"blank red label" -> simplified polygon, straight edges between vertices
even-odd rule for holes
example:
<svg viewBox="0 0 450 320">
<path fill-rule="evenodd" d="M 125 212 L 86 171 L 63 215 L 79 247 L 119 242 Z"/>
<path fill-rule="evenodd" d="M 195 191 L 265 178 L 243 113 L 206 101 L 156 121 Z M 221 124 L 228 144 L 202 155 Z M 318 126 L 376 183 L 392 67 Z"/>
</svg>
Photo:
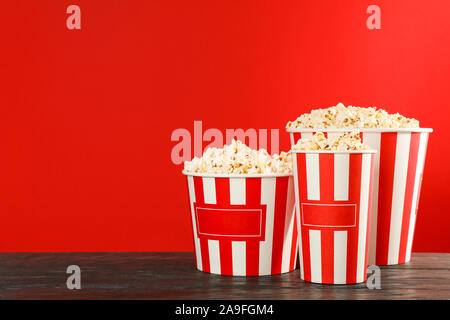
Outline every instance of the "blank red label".
<svg viewBox="0 0 450 320">
<path fill-rule="evenodd" d="M 238 241 L 255 240 L 264 241 L 265 237 L 266 205 L 255 206 L 239 205 L 222 206 L 206 204 L 194 204 L 198 237 L 214 240 L 221 240 L 225 239 Z"/>
<path fill-rule="evenodd" d="M 307 226 L 328 227 L 352 227 L 356 226 L 356 204 L 321 204 L 301 203 L 302 219 L 302 224 Z"/>
</svg>

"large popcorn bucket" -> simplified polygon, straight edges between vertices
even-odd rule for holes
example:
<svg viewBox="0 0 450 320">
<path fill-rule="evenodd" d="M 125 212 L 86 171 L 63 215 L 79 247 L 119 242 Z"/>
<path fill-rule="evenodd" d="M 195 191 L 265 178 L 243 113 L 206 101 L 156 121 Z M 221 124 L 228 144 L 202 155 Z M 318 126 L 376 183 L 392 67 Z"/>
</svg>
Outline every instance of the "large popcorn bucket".
<svg viewBox="0 0 450 320">
<path fill-rule="evenodd" d="M 306 281 L 327 284 L 351 284 L 364 282 L 366 278 L 369 226 L 369 220 L 371 208 L 371 195 L 375 150 L 349 151 L 301 151 L 293 150 L 293 162 L 297 220 L 300 244 L 299 248 L 300 258 L 301 278 Z"/>
<path fill-rule="evenodd" d="M 310 137 L 317 131 L 324 132 L 327 136 L 339 134 L 353 130 L 359 131 L 363 142 L 379 152 L 375 154 L 372 211 L 369 247 L 369 265 L 385 265 L 402 264 L 411 261 L 412 245 L 424 166 L 428 137 L 432 129 L 424 128 L 402 128 L 400 129 L 286 129 L 290 134 L 292 146 L 298 139 Z"/>
<path fill-rule="evenodd" d="M 297 232 L 294 204 L 294 186 L 292 174 L 229 175 L 205 174 L 193 174 L 182 171 L 187 176 L 197 270 L 221 275 L 240 276 L 257 276 L 277 274 L 289 272 L 295 269 L 298 249 Z"/>
</svg>

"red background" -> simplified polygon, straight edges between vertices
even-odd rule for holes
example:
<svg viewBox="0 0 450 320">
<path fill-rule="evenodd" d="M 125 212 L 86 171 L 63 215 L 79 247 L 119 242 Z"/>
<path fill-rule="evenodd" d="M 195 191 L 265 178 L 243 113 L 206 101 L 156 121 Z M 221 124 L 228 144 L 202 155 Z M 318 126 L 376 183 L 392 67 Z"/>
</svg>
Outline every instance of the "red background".
<svg viewBox="0 0 450 320">
<path fill-rule="evenodd" d="M 170 141 L 171 133 L 178 128 L 193 129 L 193 120 L 203 120 L 203 128 L 280 128 L 281 149 L 288 149 L 288 136 L 283 129 L 287 121 L 314 107 L 333 105 L 340 101 L 346 104 L 366 106 L 374 105 L 421 120 L 421 125 L 435 130 L 430 139 L 413 251 L 450 252 L 449 171 L 450 41 L 450 1 L 363 1 L 286 1 L 172 0 L 86 1 L 3 1 L 0 7 L 0 251 L 192 251 L 186 184 L 180 167 L 172 164 L 170 154 L 175 142 Z M 76 3 L 82 9 L 82 30 L 71 31 L 66 28 L 66 6 Z M 381 7 L 381 30 L 368 30 L 366 9 L 372 3 Z"/>
</svg>

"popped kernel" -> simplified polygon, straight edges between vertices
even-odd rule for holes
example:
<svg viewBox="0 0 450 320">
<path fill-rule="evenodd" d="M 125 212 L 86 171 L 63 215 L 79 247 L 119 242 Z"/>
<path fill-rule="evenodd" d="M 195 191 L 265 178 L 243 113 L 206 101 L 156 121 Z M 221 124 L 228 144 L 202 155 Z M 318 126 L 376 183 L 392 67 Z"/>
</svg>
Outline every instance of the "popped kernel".
<svg viewBox="0 0 450 320">
<path fill-rule="evenodd" d="M 368 150 L 371 148 L 369 146 L 362 143 L 360 136 L 358 132 L 353 132 L 335 135 L 331 136 L 327 138 L 322 132 L 318 132 L 310 138 L 299 139 L 295 145 L 293 146 L 293 150 L 305 150 L 312 151 L 310 150 L 333 151 L 351 151 L 364 150 Z"/>
<path fill-rule="evenodd" d="M 265 149 L 253 150 L 240 141 L 232 140 L 230 145 L 226 145 L 222 148 L 209 148 L 204 152 L 202 158 L 195 157 L 190 161 L 184 162 L 184 171 L 191 173 L 231 174 L 273 174 L 292 173 L 292 157 L 290 152 L 282 152 L 278 155 L 271 156 Z"/>
<path fill-rule="evenodd" d="M 316 109 L 308 113 L 303 114 L 294 121 L 287 122 L 287 128 L 311 128 L 318 129 L 341 128 L 414 128 L 419 128 L 419 121 L 413 118 L 406 118 L 398 113 L 390 114 L 380 108 L 372 107 L 364 108 L 352 106 L 345 107 L 341 102 L 336 105 L 325 109 Z"/>
</svg>

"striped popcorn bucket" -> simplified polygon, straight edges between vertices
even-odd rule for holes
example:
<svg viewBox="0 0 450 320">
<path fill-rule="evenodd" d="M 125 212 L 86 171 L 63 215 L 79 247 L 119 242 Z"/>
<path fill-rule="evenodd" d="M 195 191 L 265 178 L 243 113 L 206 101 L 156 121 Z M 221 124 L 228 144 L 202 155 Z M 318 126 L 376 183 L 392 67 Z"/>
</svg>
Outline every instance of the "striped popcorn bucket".
<svg viewBox="0 0 450 320">
<path fill-rule="evenodd" d="M 428 137 L 432 129 L 424 128 L 403 128 L 401 129 L 357 129 L 360 133 L 363 142 L 379 152 L 375 156 L 371 225 L 369 240 L 369 265 L 391 265 L 407 263 L 411 260 L 412 245 L 424 166 Z M 292 146 L 299 138 L 311 137 L 314 131 L 321 131 L 328 135 L 342 134 L 350 129 L 331 129 L 327 130 L 307 129 L 288 129 Z"/>
<path fill-rule="evenodd" d="M 375 150 L 353 151 L 301 151 L 293 150 L 293 159 L 297 220 L 300 243 L 299 249 L 300 257 L 301 278 L 306 281 L 327 284 L 350 284 L 364 282 L 366 279 L 369 220 L 371 208 L 371 193 Z"/>
<path fill-rule="evenodd" d="M 183 172 L 187 176 L 196 262 L 196 266 L 198 270 L 215 274 L 235 276 L 257 276 L 277 274 L 293 271 L 296 267 L 297 251 L 297 230 L 294 205 L 295 204 L 293 178 L 292 174 L 262 175 L 226 175 L 194 174 Z"/>
</svg>

